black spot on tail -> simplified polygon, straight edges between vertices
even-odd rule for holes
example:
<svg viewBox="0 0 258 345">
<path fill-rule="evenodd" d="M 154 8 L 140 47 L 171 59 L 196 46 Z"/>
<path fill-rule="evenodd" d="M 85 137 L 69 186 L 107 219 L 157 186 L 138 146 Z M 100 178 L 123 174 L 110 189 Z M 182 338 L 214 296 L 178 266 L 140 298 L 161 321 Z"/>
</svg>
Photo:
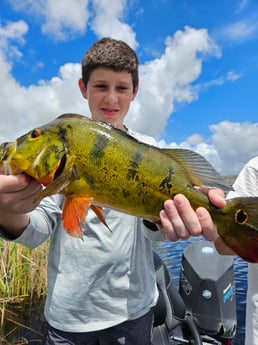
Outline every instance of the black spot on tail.
<svg viewBox="0 0 258 345">
<path fill-rule="evenodd" d="M 246 223 L 248 219 L 248 215 L 244 210 L 240 209 L 238 209 L 235 214 L 235 219 L 236 223 L 240 224 L 242 225 Z"/>
</svg>

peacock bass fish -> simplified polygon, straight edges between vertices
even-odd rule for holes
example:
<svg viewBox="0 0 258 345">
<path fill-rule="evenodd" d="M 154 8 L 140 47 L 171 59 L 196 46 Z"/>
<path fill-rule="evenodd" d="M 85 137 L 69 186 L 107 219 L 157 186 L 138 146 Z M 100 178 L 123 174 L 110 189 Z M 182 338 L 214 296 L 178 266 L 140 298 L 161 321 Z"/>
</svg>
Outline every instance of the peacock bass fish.
<svg viewBox="0 0 258 345">
<path fill-rule="evenodd" d="M 37 201 L 54 194 L 61 194 L 65 196 L 62 219 L 65 230 L 71 235 L 82 238 L 81 223 L 85 222 L 89 206 L 107 227 L 101 207 L 107 207 L 148 220 L 159 224 L 159 212 L 163 207 L 164 201 L 180 193 L 184 194 L 189 200 L 194 209 L 200 206 L 205 207 L 210 213 L 224 242 L 246 261 L 253 262 L 258 262 L 258 197 L 241 197 L 228 200 L 226 206 L 221 210 L 210 203 L 208 197 L 194 186 L 218 187 L 227 190 L 223 179 L 202 156 L 190 150 L 182 149 L 162 149 L 140 142 L 124 132 L 105 123 L 99 122 L 78 114 L 63 114 L 51 122 L 38 128 L 32 130 L 15 141 L 0 145 L 0 173 L 11 174 L 25 173 L 31 176 L 46 187 L 37 195 Z"/>
</svg>

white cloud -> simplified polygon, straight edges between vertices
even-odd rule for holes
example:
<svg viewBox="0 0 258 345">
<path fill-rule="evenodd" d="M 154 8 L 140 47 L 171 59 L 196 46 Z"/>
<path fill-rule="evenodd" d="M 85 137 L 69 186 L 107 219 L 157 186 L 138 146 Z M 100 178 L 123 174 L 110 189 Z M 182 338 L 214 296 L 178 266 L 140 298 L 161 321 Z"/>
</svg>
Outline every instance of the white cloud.
<svg viewBox="0 0 258 345">
<path fill-rule="evenodd" d="M 47 1 L 43 0 L 36 0 L 38 1 L 32 0 L 6 0 L 12 7 L 15 11 L 17 11 L 35 15 L 42 15 L 44 11 L 45 3 Z"/>
<path fill-rule="evenodd" d="M 88 5 L 88 0 L 64 0 L 60 1 L 52 0 L 8 0 L 8 1 L 14 10 L 35 16 L 36 19 L 41 21 L 42 27 L 42 32 L 51 37 L 52 39 L 60 41 L 74 38 L 75 36 L 84 34 L 86 30 L 89 18 Z"/>
<path fill-rule="evenodd" d="M 52 0 L 7 0 L 14 10 L 35 16 L 41 23 L 42 32 L 57 41 L 61 41 L 70 39 L 85 33 L 88 23 L 90 15 L 89 8 L 89 1 L 93 8 L 94 14 L 91 25 L 92 30 L 100 37 L 109 36 L 126 41 L 134 50 L 138 45 L 136 41 L 136 35 L 130 26 L 123 21 L 126 13 L 127 0 L 108 1 L 104 0 L 76 0 L 64 0 L 60 1 Z"/>
<path fill-rule="evenodd" d="M 210 128 L 213 133 L 212 138 L 213 144 L 216 150 L 220 153 L 221 163 L 220 169 L 223 171 L 233 171 L 234 173 L 238 172 L 239 168 L 243 166 L 250 158 L 258 154 L 258 147 L 257 143 L 258 131 L 258 123 L 254 123 L 244 122 L 244 123 L 224 121 L 218 124 L 214 125 L 213 124 Z"/>
<path fill-rule="evenodd" d="M 238 174 L 243 165 L 251 158 L 258 155 L 258 147 L 257 143 L 258 131 L 258 123 L 254 123 L 244 122 L 244 123 L 225 121 L 210 126 L 211 135 L 208 139 L 194 142 L 193 137 L 198 138 L 198 135 L 194 136 L 190 136 L 187 140 L 179 144 L 178 146 L 188 148 L 201 154 L 218 170 L 218 172 L 224 175 Z M 167 145 L 174 147 L 174 142 L 172 145 Z"/>
<path fill-rule="evenodd" d="M 134 49 L 139 45 L 136 41 L 136 36 L 131 27 L 127 24 L 123 22 L 124 16 L 126 9 L 126 1 L 124 0 L 109 1 L 97 0 L 93 0 L 93 3 L 95 14 L 94 18 L 92 22 L 92 28 L 99 37 L 108 36 L 118 39 L 122 39 L 126 42 Z"/>
<path fill-rule="evenodd" d="M 36 126 L 41 125 L 51 120 L 64 112 L 76 112 L 85 114 L 89 113 L 86 101 L 80 96 L 79 89 L 77 85 L 77 81 L 80 75 L 80 64 L 66 64 L 61 67 L 57 76 L 48 81 L 41 80 L 37 85 L 32 85 L 28 87 L 23 87 L 16 82 L 10 73 L 10 66 L 5 62 L 0 60 L 0 67 L 7 71 L 5 74 L 0 76 L 0 83 L 3 78 L 5 87 L 0 94 L 1 113 L 5 119 L 1 124 L 0 142 L 8 140 L 12 140 Z"/>
<path fill-rule="evenodd" d="M 13 22 L 8 22 L 4 25 L 0 25 L 0 49 L 6 57 L 11 58 L 18 57 L 18 58 L 22 56 L 22 52 L 18 49 L 17 44 L 23 45 L 25 42 L 24 36 L 27 32 L 28 30 L 28 26 L 24 21 L 20 20 L 21 21 Z"/>
<path fill-rule="evenodd" d="M 258 27 L 257 21 L 255 20 L 250 20 L 246 21 L 242 20 L 242 21 L 235 22 L 228 25 L 221 29 L 219 34 L 220 38 L 224 40 L 235 41 L 235 42 L 239 41 L 239 42 L 243 41 L 257 37 Z"/>
<path fill-rule="evenodd" d="M 74 110 L 85 113 L 87 103 L 81 98 L 77 85 L 77 81 L 80 75 L 80 64 L 66 64 L 60 67 L 59 74 L 48 81 L 41 80 L 37 85 L 31 85 L 28 87 L 21 86 L 15 79 L 12 74 L 12 59 L 9 57 L 15 53 L 19 56 L 19 44 L 25 42 L 23 37 L 26 33 L 28 28 L 24 22 L 20 21 L 15 23 L 9 23 L 5 26 L 0 26 L 0 82 L 2 86 L 0 95 L 1 113 L 1 121 L 0 142 L 13 139 L 37 125 L 42 124 L 56 116 L 66 111 L 70 111 Z"/>
<path fill-rule="evenodd" d="M 165 126 L 168 119 L 174 108 L 175 103 L 184 102 L 190 103 L 198 98 L 198 93 L 196 88 L 190 84 L 201 75 L 203 59 L 208 55 L 220 57 L 220 49 L 209 37 L 207 30 L 203 29 L 194 29 L 187 26 L 184 31 L 177 31 L 174 36 L 166 38 L 166 47 L 164 52 L 160 57 L 146 63 L 140 67 L 140 92 L 136 99 L 133 103 L 127 121 L 128 125 L 133 128 L 151 135 L 159 136 Z M 145 127 L 147 122 L 148 128 Z"/>
<path fill-rule="evenodd" d="M 249 0 L 242 0 L 238 6 L 237 10 L 236 8 L 236 13 L 240 13 L 242 11 L 248 6 L 249 2 Z"/>
<path fill-rule="evenodd" d="M 229 71 L 224 75 L 220 77 L 207 82 L 196 86 L 198 90 L 205 89 L 209 88 L 213 86 L 220 86 L 226 83 L 227 82 L 233 82 L 237 80 L 242 77 L 242 74 L 234 71 Z"/>
<path fill-rule="evenodd" d="M 87 0 L 64 0 L 60 1 L 52 0 L 47 0 L 45 10 L 45 22 L 42 26 L 42 30 L 44 34 L 54 35 L 55 39 L 60 40 L 64 40 L 72 38 L 76 35 L 85 33 L 89 16 L 87 8 L 88 2 Z"/>
<path fill-rule="evenodd" d="M 234 81 L 239 79 L 239 77 L 240 79 L 242 75 L 239 73 L 233 71 L 229 71 L 227 74 L 226 79 L 229 81 Z"/>
</svg>

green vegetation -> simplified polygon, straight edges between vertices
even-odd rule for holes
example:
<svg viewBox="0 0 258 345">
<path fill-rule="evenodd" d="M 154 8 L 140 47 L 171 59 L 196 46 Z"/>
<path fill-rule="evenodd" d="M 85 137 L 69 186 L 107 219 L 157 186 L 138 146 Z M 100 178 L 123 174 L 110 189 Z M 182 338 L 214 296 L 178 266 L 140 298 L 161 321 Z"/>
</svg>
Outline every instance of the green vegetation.
<svg viewBox="0 0 258 345">
<path fill-rule="evenodd" d="M 0 240 L 0 261 L 1 267 L 0 290 L 0 300 L 15 300 L 25 296 L 32 298 L 36 295 L 36 298 L 46 294 L 46 276 L 48 252 L 48 242 L 35 249 L 31 249 L 21 245 L 11 242 Z"/>
<path fill-rule="evenodd" d="M 35 249 L 30 249 L 24 246 L 11 242 L 0 240 L 0 268 L 1 272 L 0 283 L 0 301 L 1 321 L 1 325 L 3 325 L 5 315 L 6 305 L 12 303 L 19 303 L 26 299 L 34 300 L 39 299 L 45 296 L 47 292 L 47 280 L 46 276 L 47 272 L 47 264 L 49 243 L 47 242 Z"/>
</svg>

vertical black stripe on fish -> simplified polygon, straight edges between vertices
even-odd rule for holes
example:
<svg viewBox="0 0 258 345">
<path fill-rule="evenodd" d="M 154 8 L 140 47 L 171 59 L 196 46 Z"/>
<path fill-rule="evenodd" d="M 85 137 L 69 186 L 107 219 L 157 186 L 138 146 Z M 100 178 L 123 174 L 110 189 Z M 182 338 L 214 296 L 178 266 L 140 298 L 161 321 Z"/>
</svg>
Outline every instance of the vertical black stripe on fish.
<svg viewBox="0 0 258 345">
<path fill-rule="evenodd" d="M 43 170 L 44 173 L 50 173 L 53 167 L 52 167 L 51 163 L 53 160 L 57 162 L 60 160 L 60 151 L 58 147 L 54 144 L 50 145 L 48 145 L 44 152 L 44 153 L 41 157 L 40 164 L 37 164 L 37 168 L 36 166 L 38 176 L 41 176 Z"/>
<path fill-rule="evenodd" d="M 84 172 L 83 177 L 91 190 L 94 190 L 95 188 L 95 180 L 94 176 L 92 176 L 88 174 L 86 173 L 88 172 Z"/>
<path fill-rule="evenodd" d="M 62 142 L 65 143 L 67 142 L 67 130 L 66 128 L 61 125 L 59 127 L 59 137 Z M 69 131 L 70 129 L 70 132 L 72 128 L 71 124 L 69 127 L 69 125 L 67 127 Z"/>
<path fill-rule="evenodd" d="M 137 174 L 139 167 L 140 164 L 142 160 L 142 154 L 140 151 L 136 151 L 133 155 L 129 162 L 130 165 L 129 166 L 126 178 L 128 180 L 136 180 L 138 175 Z"/>
<path fill-rule="evenodd" d="M 162 190 L 168 189 L 166 190 L 170 191 L 173 186 L 172 183 L 173 173 L 174 175 L 173 169 L 171 166 L 168 171 L 168 175 L 162 180 L 159 186 Z"/>
<path fill-rule="evenodd" d="M 109 140 L 105 135 L 97 134 L 93 144 L 93 146 L 90 152 L 89 156 L 91 160 L 92 161 L 93 161 L 95 165 L 100 166 L 102 158 L 104 157 L 105 152 L 105 148 L 108 146 Z"/>
<path fill-rule="evenodd" d="M 42 157 L 41 164 L 36 166 L 37 173 L 40 177 L 41 175 L 41 171 L 43 171 L 45 173 L 50 173 L 51 168 L 50 170 L 49 160 L 49 156 L 50 156 L 48 152 L 45 153 L 47 153 L 46 155 Z"/>
</svg>

